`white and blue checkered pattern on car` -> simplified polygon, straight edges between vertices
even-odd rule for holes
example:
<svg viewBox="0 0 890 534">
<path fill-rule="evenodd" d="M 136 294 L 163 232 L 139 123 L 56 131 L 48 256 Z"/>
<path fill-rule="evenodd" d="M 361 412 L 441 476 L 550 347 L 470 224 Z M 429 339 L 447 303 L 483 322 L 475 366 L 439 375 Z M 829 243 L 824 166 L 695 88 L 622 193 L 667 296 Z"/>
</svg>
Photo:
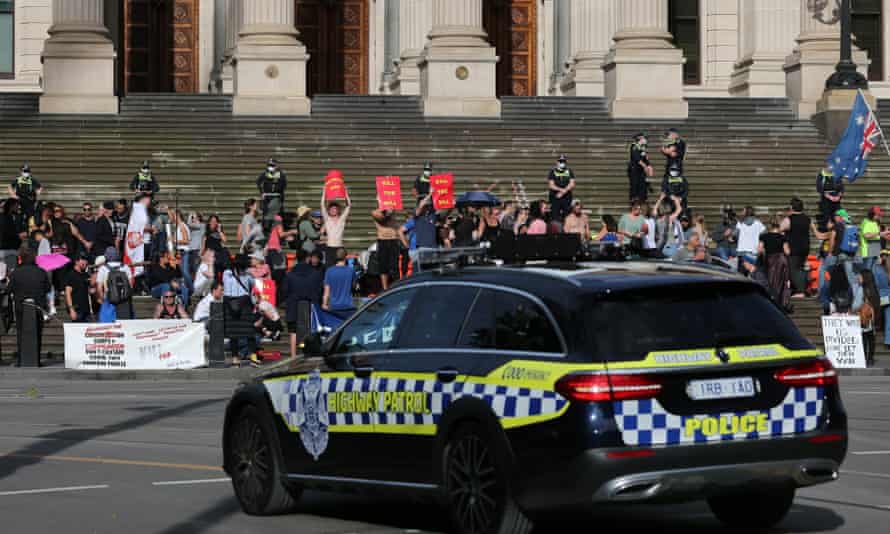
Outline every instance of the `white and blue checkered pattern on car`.
<svg viewBox="0 0 890 534">
<path fill-rule="evenodd" d="M 703 443 L 713 441 L 727 441 L 775 437 L 809 432 L 817 428 L 823 413 L 823 387 L 807 387 L 803 388 L 792 388 L 780 404 L 770 410 L 762 410 L 682 416 L 669 413 L 656 399 L 617 401 L 613 403 L 616 422 L 625 444 L 630 446 L 669 445 L 687 443 Z M 767 432 L 742 432 L 706 435 L 698 428 L 690 434 L 686 432 L 687 422 L 692 419 L 744 417 L 767 415 Z"/>
<path fill-rule="evenodd" d="M 333 393 L 364 393 L 379 392 L 377 405 L 367 411 L 343 412 L 327 411 L 328 423 L 332 428 L 365 425 L 406 425 L 435 427 L 450 404 L 463 397 L 471 396 L 485 401 L 506 426 L 520 426 L 530 418 L 545 418 L 559 414 L 566 408 L 568 400 L 553 391 L 462 381 L 443 383 L 435 379 L 428 379 L 380 376 L 372 379 L 349 377 L 326 377 L 322 375 L 322 391 L 327 395 Z M 296 431 L 296 422 L 300 419 L 296 413 L 301 405 L 298 399 L 301 393 L 301 384 L 306 377 L 295 377 L 287 380 L 268 380 L 265 384 L 276 412 L 280 414 L 291 429 Z M 427 409 L 424 413 L 409 410 L 397 411 L 383 409 L 383 394 L 396 392 L 412 392 L 424 395 Z"/>
</svg>

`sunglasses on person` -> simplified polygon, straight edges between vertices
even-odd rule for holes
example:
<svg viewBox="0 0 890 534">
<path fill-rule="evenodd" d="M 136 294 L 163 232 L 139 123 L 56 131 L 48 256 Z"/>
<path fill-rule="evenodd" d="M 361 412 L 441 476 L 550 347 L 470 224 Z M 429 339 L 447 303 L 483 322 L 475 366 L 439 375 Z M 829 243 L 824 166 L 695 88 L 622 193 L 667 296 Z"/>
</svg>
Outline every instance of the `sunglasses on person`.
<svg viewBox="0 0 890 534">
<path fill-rule="evenodd" d="M 175 298 L 175 295 L 171 294 L 162 296 L 166 299 L 171 299 Z"/>
<path fill-rule="evenodd" d="M 86 207 L 83 207 L 83 212 L 87 212 L 85 213 L 91 212 L 93 208 L 88 206 L 84 206 Z"/>
</svg>

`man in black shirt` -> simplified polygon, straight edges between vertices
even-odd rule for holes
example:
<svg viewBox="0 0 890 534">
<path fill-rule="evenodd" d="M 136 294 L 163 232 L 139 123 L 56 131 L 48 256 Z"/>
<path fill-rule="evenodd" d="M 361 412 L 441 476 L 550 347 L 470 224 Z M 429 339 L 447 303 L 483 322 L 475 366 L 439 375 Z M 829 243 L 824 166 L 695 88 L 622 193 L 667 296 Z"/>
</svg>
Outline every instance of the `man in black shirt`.
<svg viewBox="0 0 890 534">
<path fill-rule="evenodd" d="M 817 191 L 820 197 L 819 208 L 819 218 L 818 222 L 820 231 L 825 231 L 829 222 L 831 221 L 837 211 L 842 209 L 841 203 L 844 193 L 844 187 L 842 179 L 835 177 L 833 171 L 827 168 L 821 170 L 817 178 Z"/>
<path fill-rule="evenodd" d="M 549 173 L 548 178 L 549 197 L 552 213 L 552 220 L 558 222 L 561 228 L 562 223 L 571 210 L 571 205 L 573 196 L 572 192 L 576 185 L 574 172 L 567 165 L 567 156 L 563 154 L 559 156 L 556 167 L 552 168 Z"/>
<path fill-rule="evenodd" d="M 11 182 L 7 189 L 10 197 L 18 199 L 20 204 L 25 222 L 30 217 L 34 216 L 35 212 L 35 208 L 38 196 L 43 192 L 43 187 L 41 183 L 31 175 L 31 169 L 29 163 L 24 163 L 21 169 L 21 174 Z"/>
<path fill-rule="evenodd" d="M 793 197 L 790 204 L 790 213 L 784 224 L 783 229 L 786 232 L 790 249 L 789 266 L 792 289 L 792 297 L 803 297 L 806 290 L 806 274 L 803 269 L 810 251 L 810 230 L 811 222 L 809 217 L 803 213 L 804 209 L 804 204 L 798 197 Z"/>
<path fill-rule="evenodd" d="M 9 287 L 14 299 L 16 318 L 18 347 L 22 346 L 22 331 L 21 327 L 24 313 L 34 313 L 36 317 L 37 341 L 38 355 L 41 351 L 42 335 L 44 315 L 43 311 L 47 306 L 46 294 L 50 291 L 51 286 L 47 272 L 42 269 L 35 264 L 36 252 L 28 247 L 23 247 L 18 251 L 21 263 L 11 274 Z M 25 302 L 26 300 L 32 300 L 34 304 Z M 19 365 L 21 356 L 21 350 L 19 350 Z"/>
<path fill-rule="evenodd" d="M 259 174 L 256 181 L 256 185 L 262 198 L 261 209 L 264 228 L 268 230 L 272 226 L 275 215 L 283 215 L 284 199 L 287 183 L 287 175 L 279 168 L 277 160 L 271 158 L 267 160 L 267 167 L 265 171 Z"/>
<path fill-rule="evenodd" d="M 646 137 L 644 133 L 639 133 L 634 136 L 629 153 L 629 159 L 627 171 L 629 180 L 629 197 L 631 201 L 638 200 L 642 202 L 646 201 L 648 197 L 648 185 L 646 178 L 653 175 L 653 170 L 648 158 L 648 146 Z"/>
<path fill-rule="evenodd" d="M 130 211 L 128 208 L 127 201 L 122 198 L 116 201 L 111 217 L 114 224 L 116 241 L 115 246 L 121 254 L 122 253 L 125 242 L 126 233 L 130 216 Z"/>
<path fill-rule="evenodd" d="M 303 250 L 298 250 L 298 263 L 295 264 L 287 275 L 284 282 L 284 289 L 286 309 L 286 318 L 290 339 L 291 356 L 296 358 L 296 350 L 298 343 L 302 343 L 310 328 L 311 305 L 320 306 L 323 292 L 324 280 L 324 275 L 322 271 L 312 266 L 307 260 L 309 255 Z"/>
<path fill-rule="evenodd" d="M 149 161 L 143 161 L 140 170 L 132 179 L 130 185 L 130 190 L 135 192 L 138 194 L 145 194 L 149 196 L 152 196 L 159 191 L 159 185 L 157 176 L 153 175 L 151 170 Z"/>
<path fill-rule="evenodd" d="M 114 204 L 111 202 L 105 202 L 99 208 L 99 215 L 96 221 L 95 240 L 93 241 L 92 254 L 95 256 L 102 254 L 109 247 L 114 247 L 116 242 L 115 235 L 115 225 L 111 217 L 114 210 Z"/>
<path fill-rule="evenodd" d="M 89 252 L 93 250 L 100 250 L 104 251 L 104 248 L 98 249 L 95 248 L 95 241 L 97 229 L 97 220 L 94 213 L 92 204 L 86 201 L 82 206 L 82 214 L 76 220 L 76 225 L 82 237 L 88 242 L 93 244 Z"/>
<path fill-rule="evenodd" d="M 90 300 L 89 286 L 90 274 L 86 271 L 88 264 L 88 260 L 86 255 L 82 254 L 77 257 L 72 269 L 68 274 L 64 283 L 64 290 L 65 300 L 71 321 L 81 323 L 85 323 L 92 322 L 93 316 Z"/>
</svg>

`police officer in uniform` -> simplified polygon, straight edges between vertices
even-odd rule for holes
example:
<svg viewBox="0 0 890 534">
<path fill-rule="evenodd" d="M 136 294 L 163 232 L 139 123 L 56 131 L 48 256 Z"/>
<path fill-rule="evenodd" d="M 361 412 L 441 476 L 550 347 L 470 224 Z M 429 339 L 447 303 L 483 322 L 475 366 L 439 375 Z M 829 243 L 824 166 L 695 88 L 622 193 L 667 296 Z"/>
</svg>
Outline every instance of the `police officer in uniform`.
<svg viewBox="0 0 890 534">
<path fill-rule="evenodd" d="M 681 169 L 677 166 L 672 166 L 667 172 L 662 183 L 662 192 L 664 196 L 675 198 L 679 201 L 682 209 L 682 213 L 688 216 L 688 205 L 687 201 L 688 195 L 688 181 L 682 174 Z"/>
<path fill-rule="evenodd" d="M 574 173 L 567 165 L 567 156 L 563 154 L 558 157 L 557 166 L 551 169 L 548 176 L 549 198 L 551 209 L 552 220 L 562 224 L 566 216 L 571 212 L 572 192 L 576 185 Z"/>
<path fill-rule="evenodd" d="M 22 212 L 23 221 L 27 221 L 31 217 L 35 215 L 35 209 L 38 197 L 43 191 L 43 187 L 40 182 L 31 175 L 31 170 L 30 165 L 26 162 L 22 166 L 20 175 L 12 181 L 8 187 L 8 192 L 10 197 L 18 199 Z"/>
<path fill-rule="evenodd" d="M 267 161 L 267 166 L 266 170 L 258 175 L 256 182 L 257 187 L 262 198 L 261 209 L 264 229 L 268 230 L 273 224 L 275 215 L 283 215 L 284 203 L 284 198 L 287 185 L 287 178 L 285 173 L 279 168 L 277 160 L 270 158 Z"/>
<path fill-rule="evenodd" d="M 159 186 L 157 177 L 152 174 L 149 161 L 143 161 L 140 170 L 133 178 L 130 184 L 130 190 L 139 194 L 145 194 L 152 196 L 159 191 Z"/>
<path fill-rule="evenodd" d="M 638 200 L 642 202 L 646 201 L 648 197 L 648 185 L 646 178 L 653 175 L 653 170 L 648 158 L 648 142 L 644 133 L 639 133 L 634 136 L 629 152 L 629 159 L 627 171 L 629 180 L 629 198 L 631 201 Z"/>
<path fill-rule="evenodd" d="M 419 204 L 421 200 L 429 194 L 430 190 L 430 181 L 433 169 L 431 162 L 427 161 L 424 165 L 422 174 L 416 177 L 414 185 L 414 195 L 417 203 Z"/>
<path fill-rule="evenodd" d="M 666 131 L 661 150 L 666 159 L 665 174 L 665 178 L 667 178 L 672 168 L 679 169 L 680 175 L 684 175 L 684 168 L 683 168 L 686 152 L 686 142 L 680 136 L 676 129 L 671 128 Z"/>
<path fill-rule="evenodd" d="M 817 178 L 817 191 L 820 197 L 819 206 L 819 216 L 818 223 L 820 231 L 827 231 L 828 222 L 832 220 L 835 213 L 842 208 L 841 203 L 844 193 L 844 186 L 842 180 L 837 178 L 831 168 L 822 168 Z"/>
</svg>

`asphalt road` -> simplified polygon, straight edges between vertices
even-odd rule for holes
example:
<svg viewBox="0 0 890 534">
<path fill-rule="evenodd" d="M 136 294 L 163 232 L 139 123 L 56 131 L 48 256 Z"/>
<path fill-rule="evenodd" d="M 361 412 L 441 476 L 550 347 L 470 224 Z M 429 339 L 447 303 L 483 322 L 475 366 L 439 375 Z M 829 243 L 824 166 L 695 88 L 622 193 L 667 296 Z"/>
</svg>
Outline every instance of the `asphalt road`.
<svg viewBox="0 0 890 534">
<path fill-rule="evenodd" d="M 13 533 L 148 533 L 177 534 L 278 532 L 321 533 L 443 531 L 447 528 L 442 512 L 431 506 L 374 498 L 307 492 L 297 515 L 269 518 L 250 518 L 241 512 L 221 469 L 220 431 L 224 405 L 234 384 L 191 382 L 40 382 L 23 384 L 21 380 L 0 379 L 0 531 Z M 890 518 L 890 378 L 844 377 L 841 383 L 850 417 L 851 445 L 839 482 L 801 491 L 792 512 L 775 532 L 813 533 L 820 532 L 886 532 Z M 538 532 L 592 531 L 650 532 L 654 531 L 694 533 L 729 532 L 713 519 L 705 505 L 697 503 L 683 506 L 606 508 L 564 523 L 555 522 L 540 526 Z"/>
</svg>

